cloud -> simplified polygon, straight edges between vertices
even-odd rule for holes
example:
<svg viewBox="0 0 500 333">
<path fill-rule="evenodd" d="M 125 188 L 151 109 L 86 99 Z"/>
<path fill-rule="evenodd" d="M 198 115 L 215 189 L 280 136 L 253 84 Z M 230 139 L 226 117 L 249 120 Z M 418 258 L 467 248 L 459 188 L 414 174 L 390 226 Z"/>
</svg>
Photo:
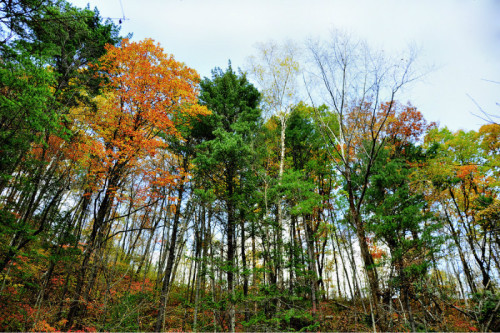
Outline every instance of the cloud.
<svg viewBox="0 0 500 333">
<path fill-rule="evenodd" d="M 438 68 L 403 96 L 404 102 L 408 99 L 421 109 L 429 120 L 439 120 L 453 129 L 464 128 L 477 128 L 481 122 L 470 113 L 476 110 L 467 94 L 473 96 L 481 104 L 495 106 L 500 86 L 481 80 L 487 79 L 500 81 L 500 2 L 493 0 L 476 1 L 472 0 L 422 0 L 416 1 L 382 0 L 333 1 L 329 0 L 256 0 L 252 1 L 234 0 L 122 0 L 125 14 L 129 19 L 123 23 L 123 32 L 133 31 L 135 40 L 150 37 L 161 43 L 165 50 L 200 72 L 202 76 L 209 76 L 211 69 L 217 66 L 224 68 L 230 58 L 234 67 L 243 66 L 248 56 L 255 52 L 253 45 L 272 39 L 279 41 L 291 38 L 299 42 L 310 36 L 326 38 L 334 27 L 351 32 L 355 36 L 365 39 L 374 47 L 383 49 L 388 54 L 398 53 L 412 42 L 421 48 L 420 61 L 424 69 L 430 66 Z M 93 1 L 92 6 L 97 4 L 103 16 L 121 17 L 120 0 Z M 87 4 L 85 0 L 72 1 L 81 6 Z"/>
</svg>

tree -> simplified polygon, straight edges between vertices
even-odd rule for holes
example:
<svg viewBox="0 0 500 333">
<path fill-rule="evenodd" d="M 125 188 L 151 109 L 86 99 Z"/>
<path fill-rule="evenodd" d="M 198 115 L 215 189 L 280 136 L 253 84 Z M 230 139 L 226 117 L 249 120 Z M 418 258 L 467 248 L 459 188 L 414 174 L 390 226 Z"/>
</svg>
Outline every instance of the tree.
<svg viewBox="0 0 500 333">
<path fill-rule="evenodd" d="M 311 288 L 311 295 L 313 314 L 317 309 L 317 292 L 321 284 L 325 287 L 322 281 L 323 263 L 324 255 L 320 255 L 318 249 L 326 246 L 326 238 L 320 239 L 323 233 L 319 230 L 324 226 L 323 211 L 327 206 L 331 192 L 331 159 L 324 150 L 323 143 L 318 125 L 315 121 L 314 109 L 301 102 L 292 108 L 286 130 L 286 145 L 289 151 L 288 155 L 292 157 L 292 170 L 285 172 L 286 180 L 282 186 L 287 189 L 287 199 L 289 199 L 291 221 L 290 246 L 295 249 L 297 236 L 295 233 L 298 220 L 302 220 L 302 228 L 305 234 L 305 238 L 309 272 L 306 282 L 307 286 Z M 291 258 L 290 266 L 299 262 L 295 258 Z M 326 106 L 321 106 L 318 111 L 325 112 Z M 290 281 L 294 274 L 290 270 Z"/>
<path fill-rule="evenodd" d="M 0 142 L 2 153 L 0 160 L 0 193 L 9 188 L 11 199 L 16 192 L 22 197 L 28 198 L 25 205 L 13 207 L 8 199 L 4 210 L 25 216 L 10 226 L 19 230 L 13 234 L 10 247 L 0 265 L 1 272 L 16 253 L 47 228 L 47 215 L 42 213 L 40 221 L 35 221 L 31 218 L 36 212 L 55 212 L 61 195 L 68 192 L 71 174 L 63 163 L 74 163 L 68 148 L 71 140 L 76 141 L 71 132 L 72 126 L 68 108 L 75 105 L 76 96 L 92 96 L 98 89 L 98 81 L 92 79 L 87 68 L 90 62 L 97 60 L 105 51 L 104 44 L 118 42 L 118 29 L 110 22 L 103 23 L 97 11 L 83 10 L 73 7 L 65 1 L 55 3 L 48 1 L 10 1 L 1 3 L 5 16 L 6 33 L 24 38 L 8 38 L 0 44 L 2 80 Z M 43 154 L 34 154 L 34 148 L 41 148 Z M 30 234 L 27 229 L 34 229 Z"/>
<path fill-rule="evenodd" d="M 99 85 L 99 81 L 91 78 L 92 74 L 87 70 L 88 64 L 95 61 L 105 53 L 105 44 L 115 44 L 119 41 L 118 28 L 110 22 L 103 22 L 97 10 L 79 9 L 64 1 L 56 2 L 40 0 L 1 2 L 1 11 L 4 15 L 5 33 L 14 34 L 19 33 L 22 38 L 0 44 L 0 50 L 2 59 L 4 99 L 2 110 L 2 127 L 5 157 L 14 166 L 19 164 L 19 160 L 25 155 L 30 144 L 42 141 L 52 134 L 60 136 L 67 135 L 68 120 L 62 116 L 67 114 L 69 106 L 74 106 L 77 100 L 95 94 Z M 4 159 L 0 164 L 0 172 L 6 173 L 11 172 Z M 15 145 L 14 152 L 9 146 Z"/>
<path fill-rule="evenodd" d="M 426 146 L 434 146 L 435 154 L 421 171 L 421 177 L 426 179 L 424 192 L 431 208 L 442 220 L 448 232 L 450 243 L 450 256 L 458 255 L 462 268 L 455 273 L 463 296 L 472 295 L 477 305 L 477 313 L 483 313 L 475 317 L 484 329 L 491 324 L 500 303 L 495 297 L 491 297 L 497 287 L 495 276 L 499 266 L 498 254 L 499 250 L 498 231 L 492 224 L 498 216 L 498 160 L 497 147 L 499 126 L 495 124 L 482 125 L 479 131 L 462 131 L 452 132 L 446 128 L 431 130 L 426 137 Z"/>
<path fill-rule="evenodd" d="M 369 188 L 366 197 L 365 214 L 367 222 L 367 231 L 372 232 L 375 236 L 374 240 L 381 240 L 388 248 L 390 252 L 389 260 L 391 273 L 394 268 L 396 276 L 389 283 L 390 287 L 385 298 L 391 301 L 395 290 L 399 290 L 412 330 L 416 330 L 416 325 L 409 301 L 417 296 L 415 292 L 418 283 L 422 283 L 431 264 L 433 256 L 439 249 L 440 239 L 437 235 L 440 227 L 433 215 L 426 207 L 426 202 L 423 195 L 419 192 L 415 192 L 415 186 L 411 186 L 412 176 L 415 172 L 414 165 L 425 163 L 425 154 L 411 143 L 406 143 L 402 153 L 396 154 L 389 152 L 393 148 L 389 146 L 382 150 L 374 166 Z M 382 253 L 372 252 L 372 256 L 380 261 Z"/>
<path fill-rule="evenodd" d="M 199 122 L 203 121 L 199 114 L 188 114 L 181 117 L 184 121 L 178 126 L 183 138 L 178 138 L 172 137 L 169 149 L 177 158 L 178 162 L 175 167 L 180 168 L 182 175 L 177 188 L 177 201 L 175 205 L 172 230 L 168 244 L 168 256 L 165 266 L 161 291 L 159 309 L 155 329 L 157 331 L 162 331 L 163 327 L 165 312 L 165 308 L 167 304 L 169 291 L 175 276 L 174 263 L 180 259 L 176 257 L 176 251 L 179 246 L 179 239 L 182 241 L 180 226 L 181 215 L 188 215 L 188 207 L 185 208 L 186 213 L 182 213 L 183 205 L 190 206 L 182 201 L 188 186 L 188 178 L 192 168 L 191 163 L 192 159 L 196 156 L 196 149 L 197 139 L 194 134 L 199 127 Z M 164 272 L 159 268 L 159 276 Z M 198 239 L 196 245 L 199 244 Z M 161 166 L 162 169 L 166 166 Z M 161 262 L 160 267 L 163 267 Z M 195 122 L 195 124 L 190 123 Z"/>
<path fill-rule="evenodd" d="M 395 106 L 395 98 L 400 89 L 415 78 L 412 71 L 413 55 L 396 62 L 370 50 L 364 43 L 356 41 L 338 33 L 334 33 L 328 42 L 309 42 L 308 49 L 313 66 L 312 79 L 318 81 L 324 101 L 330 108 L 338 123 L 338 131 L 319 117 L 323 134 L 329 146 L 328 150 L 333 159 L 338 160 L 337 168 L 344 178 L 349 205 L 349 222 L 355 229 L 371 291 L 371 299 L 376 312 L 380 312 L 379 306 L 380 288 L 376 268 L 366 240 L 366 223 L 362 217 L 362 209 L 374 163 L 386 140 L 385 129 L 387 121 Z M 382 101 L 388 101 L 383 108 Z"/>
<path fill-rule="evenodd" d="M 103 245 L 108 224 L 107 220 L 125 176 L 131 171 L 148 172 L 144 170 L 134 170 L 138 165 L 139 161 L 155 155 L 157 150 L 166 148 L 169 144 L 163 138 L 169 135 L 181 136 L 176 126 L 183 114 L 195 115 L 208 113 L 205 108 L 197 104 L 198 75 L 195 71 L 174 60 L 173 56 L 165 54 L 162 48 L 149 39 L 137 43 L 123 40 L 120 47 L 108 46 L 107 52 L 95 67 L 108 81 L 105 98 L 99 98 L 97 112 L 87 109 L 85 117 L 82 122 L 87 121 L 85 128 L 92 143 L 83 147 L 88 150 L 90 173 L 89 181 L 90 193 L 103 194 L 95 214 L 91 232 L 78 277 L 78 285 L 68 318 L 68 328 L 72 325 L 74 317 L 79 311 L 78 300 L 82 292 L 82 288 L 90 257 L 94 250 Z M 179 174 L 166 177 L 163 186 L 178 185 L 183 177 L 181 170 Z"/>
<path fill-rule="evenodd" d="M 0 1 L 0 43 L 5 44 L 17 37 L 25 38 L 29 36 L 27 24 L 33 20 L 34 16 L 42 10 L 48 5 L 50 5 L 50 1 L 44 0 L 17 0 L 13 1 Z"/>
<path fill-rule="evenodd" d="M 268 110 L 278 117 L 281 125 L 280 142 L 281 147 L 278 180 L 279 185 L 281 185 L 285 164 L 285 144 L 287 123 L 293 103 L 296 98 L 297 90 L 296 77 L 299 72 L 299 64 L 297 60 L 298 50 L 291 42 L 283 45 L 279 45 L 273 41 L 268 43 L 258 45 L 258 56 L 250 58 L 250 72 L 261 88 L 263 96 L 264 108 Z M 282 254 L 283 206 L 282 197 L 278 194 L 277 204 L 278 224 L 277 229 L 278 237 L 277 252 Z M 283 265 L 279 256 L 277 266 L 278 285 L 283 288 Z"/>
<path fill-rule="evenodd" d="M 20 41 L 31 53 L 40 56 L 48 56 L 50 60 L 49 64 L 56 74 L 56 82 L 54 94 L 58 101 L 65 106 L 66 111 L 68 107 L 77 106 L 79 102 L 89 103 L 89 99 L 99 91 L 101 77 L 95 75 L 92 70 L 94 67 L 88 65 L 95 62 L 106 53 L 106 44 L 116 45 L 122 39 L 119 35 L 119 27 L 115 25 L 109 20 L 103 20 L 100 16 L 98 10 L 80 9 L 64 1 L 45 6 L 43 10 L 37 12 L 29 22 L 28 26 L 32 35 L 31 39 Z"/>
<path fill-rule="evenodd" d="M 212 71 L 212 79 L 205 78 L 201 83 L 200 103 L 212 111 L 212 115 L 204 119 L 202 124 L 207 129 L 206 136 L 206 141 L 200 144 L 200 151 L 195 160 L 197 172 L 211 180 L 209 184 L 215 188 L 215 196 L 225 204 L 226 221 L 224 227 L 226 232 L 227 254 L 225 265 L 225 269 L 227 277 L 227 291 L 230 298 L 229 305 L 229 318 L 231 331 L 235 330 L 234 287 L 235 259 L 237 218 L 239 214 L 237 199 L 240 192 L 245 185 L 243 181 L 243 173 L 249 172 L 247 164 L 251 155 L 250 142 L 252 135 L 260 118 L 260 111 L 258 107 L 260 99 L 260 94 L 254 86 L 249 82 L 244 74 L 236 75 L 230 65 L 225 72 L 218 68 Z"/>
</svg>

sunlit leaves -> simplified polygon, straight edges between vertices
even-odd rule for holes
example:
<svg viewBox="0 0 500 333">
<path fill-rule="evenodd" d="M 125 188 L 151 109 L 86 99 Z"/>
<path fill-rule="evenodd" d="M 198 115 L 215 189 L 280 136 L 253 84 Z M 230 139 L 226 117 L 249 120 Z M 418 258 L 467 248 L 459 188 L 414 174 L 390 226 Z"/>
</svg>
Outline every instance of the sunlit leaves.
<svg viewBox="0 0 500 333">
<path fill-rule="evenodd" d="M 146 172 L 148 160 L 152 161 L 160 150 L 166 150 L 169 144 L 168 137 L 172 136 L 182 139 L 177 128 L 178 120 L 187 115 L 191 117 L 208 114 L 207 108 L 197 105 L 197 99 L 199 78 L 196 72 L 177 61 L 170 55 L 164 53 L 162 48 L 151 40 L 145 40 L 141 42 L 130 42 L 124 39 L 119 47 L 108 45 L 107 52 L 94 67 L 107 82 L 103 88 L 106 93 L 94 99 L 98 110 L 83 108 L 82 129 L 93 143 L 86 146 L 88 153 L 92 158 L 88 161 L 91 173 L 104 175 L 109 172 L 125 174 L 124 166 L 135 172 L 144 172 L 156 185 L 174 182 L 170 174 L 151 178 L 157 168 L 156 166 Z"/>
<path fill-rule="evenodd" d="M 290 42 L 280 45 L 275 42 L 270 42 L 257 45 L 258 55 L 250 57 L 250 73 L 260 86 L 264 103 L 263 108 L 267 111 L 273 113 L 281 118 L 286 117 L 297 97 L 297 76 L 299 72 L 298 52 L 298 48 Z"/>
</svg>

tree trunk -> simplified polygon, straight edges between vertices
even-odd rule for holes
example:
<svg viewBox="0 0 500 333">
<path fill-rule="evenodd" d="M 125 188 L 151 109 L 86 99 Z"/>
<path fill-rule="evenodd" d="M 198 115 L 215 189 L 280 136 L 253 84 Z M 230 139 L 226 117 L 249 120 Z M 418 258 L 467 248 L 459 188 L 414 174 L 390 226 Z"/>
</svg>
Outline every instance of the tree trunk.
<svg viewBox="0 0 500 333">
<path fill-rule="evenodd" d="M 283 243 L 283 218 L 282 197 L 281 192 L 278 196 L 278 219 L 277 242 L 277 251 L 278 257 L 276 261 L 276 273 L 278 281 L 278 286 L 281 290 L 283 287 L 283 278 L 284 280 L 282 263 Z M 280 117 L 281 128 L 280 139 L 280 160 L 278 180 L 278 185 L 281 186 L 284 171 L 285 155 L 285 133 L 286 129 L 287 117 L 284 113 Z M 278 299 L 277 309 L 281 308 L 280 307 L 280 303 Z"/>
<path fill-rule="evenodd" d="M 76 290 L 68 313 L 66 326 L 67 330 L 71 328 L 75 319 L 83 308 L 83 304 L 81 304 L 81 300 L 84 291 L 85 277 L 90 263 L 90 259 L 95 250 L 103 245 L 104 239 L 105 220 L 113 204 L 115 195 L 115 190 L 118 186 L 120 178 L 120 174 L 113 174 L 110 178 L 105 194 L 95 218 L 92 230 L 77 278 Z"/>
<path fill-rule="evenodd" d="M 312 310 L 314 316 L 317 310 L 317 302 L 316 298 L 317 286 L 317 280 L 316 261 L 314 251 L 314 242 L 311 233 L 311 229 L 308 223 L 308 219 L 304 216 L 302 216 L 302 220 L 305 233 L 306 242 L 307 248 L 308 260 L 309 274 L 312 274 L 309 279 L 310 280 L 311 292 Z"/>
<path fill-rule="evenodd" d="M 243 273 L 243 289 L 245 308 L 245 321 L 248 321 L 250 318 L 249 314 L 247 301 L 248 295 L 248 275 L 245 248 L 245 243 L 246 239 L 245 234 L 245 223 L 243 213 L 241 213 L 240 221 L 241 235 L 241 257 Z"/>
<path fill-rule="evenodd" d="M 349 209 L 350 211 L 351 223 L 355 228 L 357 237 L 361 252 L 361 255 L 367 275 L 370 287 L 371 297 L 373 302 L 373 306 L 375 310 L 376 320 L 380 323 L 380 327 L 385 331 L 385 325 L 382 313 L 382 310 L 379 305 L 379 298 L 381 295 L 379 286 L 378 275 L 374 263 L 373 258 L 370 253 L 365 233 L 364 224 L 361 219 L 360 213 L 356 207 L 354 195 L 351 182 L 348 178 Z"/>
<path fill-rule="evenodd" d="M 184 191 L 184 186 L 185 176 L 183 175 L 180 181 L 178 192 L 178 200 L 176 207 L 170 240 L 169 245 L 168 256 L 167 261 L 162 287 L 158 312 L 157 320 L 155 326 L 155 331 L 160 332 L 163 330 L 163 325 L 165 313 L 165 308 L 167 304 L 168 292 L 172 273 L 172 269 L 174 265 L 175 257 L 175 252 L 177 240 L 177 236 L 179 224 L 181 213 L 182 202 Z M 184 170 L 187 166 L 187 159 L 184 159 L 183 163 Z"/>
<path fill-rule="evenodd" d="M 226 171 L 226 185 L 228 196 L 226 203 L 227 207 L 227 261 L 228 267 L 227 276 L 228 294 L 230 298 L 229 307 L 229 314 L 230 328 L 231 332 L 235 332 L 235 315 L 234 292 L 234 264 L 235 242 L 234 243 L 235 235 L 235 221 L 234 192 L 234 169 L 231 164 Z"/>
</svg>

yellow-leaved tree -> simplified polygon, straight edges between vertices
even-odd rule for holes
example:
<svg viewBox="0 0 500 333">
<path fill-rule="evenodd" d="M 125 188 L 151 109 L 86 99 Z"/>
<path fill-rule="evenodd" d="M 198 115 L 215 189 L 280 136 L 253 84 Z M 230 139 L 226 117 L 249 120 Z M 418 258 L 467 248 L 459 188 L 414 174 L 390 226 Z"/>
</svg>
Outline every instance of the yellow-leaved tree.
<svg viewBox="0 0 500 333">
<path fill-rule="evenodd" d="M 166 54 L 161 47 L 150 39 L 134 43 L 124 38 L 119 47 L 108 45 L 106 54 L 94 66 L 98 73 L 105 78 L 104 92 L 96 101 L 97 109 L 85 109 L 81 121 L 88 142 L 81 148 L 85 150 L 90 186 L 86 193 L 89 197 L 97 193 L 101 196 L 97 201 L 98 208 L 94 210 L 93 223 L 77 279 L 77 285 L 68 316 L 67 328 L 70 328 L 81 309 L 80 297 L 87 298 L 89 293 L 82 291 L 91 256 L 106 241 L 105 234 L 110 222 L 109 216 L 120 189 L 127 175 L 131 173 L 147 173 L 156 171 L 146 169 L 149 164 L 142 161 L 151 159 L 161 150 L 168 149 L 168 138 L 173 136 L 180 138 L 180 133 L 177 128 L 188 116 L 208 114 L 208 110 L 197 103 L 199 76 L 196 71 L 175 60 L 172 55 Z M 163 175 L 164 186 L 177 186 L 185 178 L 181 169 L 178 174 Z M 92 290 L 90 285 L 85 290 Z"/>
</svg>

